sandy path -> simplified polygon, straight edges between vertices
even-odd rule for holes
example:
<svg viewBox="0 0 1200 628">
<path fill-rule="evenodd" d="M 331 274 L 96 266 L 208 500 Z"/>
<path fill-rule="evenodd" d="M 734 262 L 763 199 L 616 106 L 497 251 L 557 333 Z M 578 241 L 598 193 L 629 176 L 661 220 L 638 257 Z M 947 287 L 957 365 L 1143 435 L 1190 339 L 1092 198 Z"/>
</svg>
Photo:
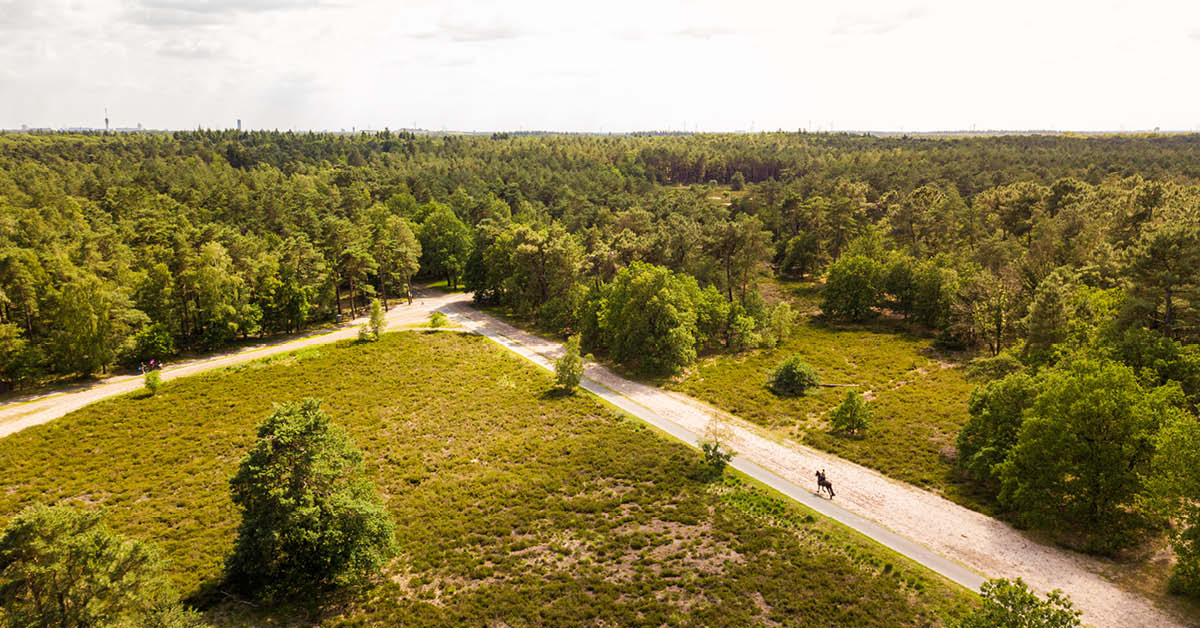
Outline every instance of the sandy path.
<svg viewBox="0 0 1200 628">
<path fill-rule="evenodd" d="M 966 586 L 977 586 L 982 577 L 1020 577 L 1042 593 L 1058 587 L 1069 593 L 1089 624 L 1112 628 L 1193 625 L 1141 596 L 1120 589 L 1101 575 L 1103 564 L 1095 559 L 1032 542 L 1004 523 L 965 508 L 929 492 L 887 478 L 874 471 L 794 443 L 772 440 L 751 424 L 686 396 L 627 380 L 594 363 L 587 368 L 583 386 L 690 444 L 713 423 L 727 426 L 738 454 L 734 465 L 824 514 L 843 522 Z M 395 307 L 388 318 L 390 328 L 425 321 L 432 310 L 444 311 L 468 330 L 483 334 L 544 368 L 563 352 L 561 344 L 520 330 L 470 307 L 468 294 L 423 296 L 415 305 Z M 141 388 L 141 377 L 123 377 L 77 391 L 61 392 L 0 406 L 0 438 L 29 426 L 45 423 L 98 400 Z M 162 372 L 167 380 L 285 352 L 354 337 L 363 318 L 335 331 L 175 365 Z M 825 468 L 837 491 L 836 503 L 812 497 L 813 471 Z"/>
<path fill-rule="evenodd" d="M 936 555 L 988 577 L 1021 578 L 1043 593 L 1056 588 L 1066 591 L 1083 613 L 1084 622 L 1100 627 L 1124 628 L 1190 625 L 1187 620 L 1155 605 L 1152 600 L 1119 588 L 1101 575 L 1104 564 L 1093 558 L 1033 542 L 1002 522 L 958 505 L 932 493 L 882 476 L 877 472 L 793 442 L 779 442 L 765 436 L 756 426 L 683 395 L 630 381 L 601 366 L 593 364 L 586 369 L 584 385 L 603 397 L 607 390 L 633 403 L 618 405 L 656 424 L 663 420 L 683 429 L 667 431 L 690 442 L 713 422 L 727 426 L 733 437 L 733 447 L 741 457 L 793 484 L 805 487 L 813 486 L 815 469 L 825 469 L 837 492 L 835 507 L 866 519 Z M 446 311 L 465 328 L 490 337 L 545 368 L 563 352 L 560 343 L 524 332 L 461 303 L 448 306 Z M 972 577 L 948 572 L 945 566 L 897 546 L 893 548 L 969 587 Z M 823 513 L 838 518 L 835 510 L 821 508 Z M 886 538 L 877 538 L 886 545 L 893 546 Z"/>
<path fill-rule="evenodd" d="M 47 393 L 0 406 L 0 438 L 34 425 L 46 423 L 101 399 L 134 391 L 143 387 L 143 378 L 139 376 L 123 376 L 109 379 L 89 387 L 73 387 L 64 392 Z M 347 323 L 333 331 L 312 333 L 299 337 L 245 348 L 239 351 L 220 354 L 171 365 L 160 372 L 164 381 L 262 358 L 271 355 L 356 337 L 359 326 L 367 321 L 364 317 Z M 387 315 L 388 327 L 393 328 L 403 325 L 424 322 L 432 311 L 470 297 L 462 294 L 431 294 L 414 301 L 413 305 L 395 305 Z"/>
</svg>

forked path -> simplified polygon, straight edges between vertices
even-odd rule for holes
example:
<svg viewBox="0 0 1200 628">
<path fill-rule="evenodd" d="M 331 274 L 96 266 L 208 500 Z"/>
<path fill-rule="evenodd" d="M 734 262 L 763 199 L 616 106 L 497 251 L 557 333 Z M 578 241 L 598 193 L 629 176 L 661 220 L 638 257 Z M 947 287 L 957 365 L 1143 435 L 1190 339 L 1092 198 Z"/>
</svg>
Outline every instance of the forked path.
<svg viewBox="0 0 1200 628">
<path fill-rule="evenodd" d="M 1061 587 L 1084 612 L 1084 621 L 1098 627 L 1186 626 L 1192 624 L 1146 598 L 1115 586 L 1101 575 L 1103 564 L 1093 559 L 1030 541 L 1007 525 L 926 491 L 892 480 L 866 468 L 792 442 L 781 443 L 767 437 L 753 425 L 685 396 L 628 380 L 595 363 L 587 368 L 582 385 L 602 398 L 693 446 L 713 423 L 727 428 L 737 454 L 733 466 L 812 508 L 855 529 L 964 586 L 975 588 L 987 577 L 1020 577 L 1041 592 Z M 546 369 L 564 351 L 560 343 L 524 332 L 469 306 L 469 295 L 424 293 L 414 305 L 396 307 L 388 317 L 390 327 L 421 322 L 434 310 L 444 311 L 465 328 L 485 336 Z M 55 393 L 0 405 L 0 438 L 29 426 L 45 423 L 101 399 L 136 390 L 143 385 L 140 377 L 121 377 L 81 390 Z M 360 320 L 334 331 L 247 349 L 175 365 L 163 371 L 164 380 L 353 337 Z M 838 496 L 834 502 L 814 496 L 816 469 L 826 469 Z"/>
<path fill-rule="evenodd" d="M 726 427 L 737 455 L 732 466 L 967 587 L 977 589 L 985 577 L 1021 578 L 1042 593 L 1058 588 L 1069 594 L 1089 625 L 1113 628 L 1187 626 L 1193 623 L 1145 597 L 1119 588 L 1101 575 L 1103 563 L 1089 557 L 1033 542 L 1002 522 L 963 507 L 930 492 L 886 478 L 875 471 L 792 442 L 781 443 L 767 437 L 753 425 L 686 396 L 628 380 L 600 365 L 588 365 L 582 386 L 615 405 L 692 445 L 714 423 Z M 523 331 L 470 307 L 467 303 L 455 303 L 443 310 L 464 328 L 486 336 L 544 368 L 552 369 L 552 361 L 563 354 L 562 344 Z M 815 471 L 825 468 L 837 491 L 833 501 L 815 496 Z"/>
<path fill-rule="evenodd" d="M 109 379 L 88 387 L 76 387 L 67 391 L 44 394 L 0 405 L 0 438 L 34 425 L 45 423 L 99 400 L 137 390 L 145 385 L 141 376 L 122 376 Z M 357 327 L 367 321 L 365 317 L 349 322 L 333 331 L 313 333 L 175 364 L 161 371 L 163 381 L 266 357 L 271 355 L 356 337 Z M 469 297 L 459 294 L 438 294 L 423 295 L 411 305 L 399 305 L 392 307 L 386 318 L 390 327 L 422 322 L 435 310 Z"/>
</svg>

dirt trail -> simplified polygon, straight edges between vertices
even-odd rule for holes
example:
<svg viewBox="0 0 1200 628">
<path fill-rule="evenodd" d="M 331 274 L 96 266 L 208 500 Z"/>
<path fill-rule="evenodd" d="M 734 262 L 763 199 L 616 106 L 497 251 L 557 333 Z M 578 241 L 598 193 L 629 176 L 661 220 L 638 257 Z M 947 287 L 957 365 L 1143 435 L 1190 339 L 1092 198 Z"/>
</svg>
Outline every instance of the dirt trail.
<svg viewBox="0 0 1200 628">
<path fill-rule="evenodd" d="M 764 435 L 756 426 L 689 397 L 625 379 L 605 367 L 592 364 L 586 369 L 585 378 L 634 402 L 638 406 L 695 434 L 705 434 L 711 422 L 727 426 L 738 455 L 795 484 L 815 487 L 814 472 L 824 468 L 837 491 L 836 504 L 846 510 L 878 524 L 900 536 L 987 577 L 1023 578 L 1030 586 L 1043 593 L 1056 588 L 1064 590 L 1084 613 L 1083 621 L 1094 626 L 1120 628 L 1194 625 L 1170 610 L 1158 607 L 1152 600 L 1120 588 L 1103 577 L 1104 563 L 1093 558 L 1033 542 L 1005 523 L 955 504 L 933 493 L 885 477 L 874 471 L 790 441 L 780 442 Z M 465 328 L 489 336 L 527 358 L 545 366 L 563 353 L 562 344 L 530 334 L 462 304 L 449 307 L 447 312 Z"/>
<path fill-rule="evenodd" d="M 34 425 L 45 423 L 99 400 L 137 390 L 144 386 L 142 376 L 123 376 L 109 379 L 89 387 L 77 386 L 0 405 L 0 438 Z M 262 358 L 271 355 L 356 337 L 358 326 L 366 322 L 364 317 L 349 322 L 331 332 L 316 332 L 288 339 L 174 364 L 161 371 L 163 381 Z M 431 293 L 414 301 L 413 305 L 394 305 L 386 317 L 390 328 L 426 321 L 432 311 L 443 308 L 449 304 L 470 297 L 459 294 L 444 295 Z"/>
<path fill-rule="evenodd" d="M 813 485 L 815 469 L 825 469 L 837 492 L 836 502 L 821 511 L 836 517 L 836 511 L 846 511 L 881 526 L 879 536 L 897 536 L 915 544 L 917 551 L 903 553 L 932 567 L 944 558 L 988 577 L 1020 577 L 1042 593 L 1058 587 L 1068 593 L 1083 612 L 1085 622 L 1100 627 L 1124 628 L 1195 625 L 1146 599 L 1117 587 L 1101 575 L 1105 564 L 1092 558 L 1032 542 L 1008 525 L 917 488 L 887 478 L 871 470 L 792 442 L 780 442 L 764 435 L 756 426 L 688 397 L 624 379 L 608 369 L 594 364 L 587 367 L 584 384 L 602 396 L 621 398 L 621 406 L 656 424 L 673 426 L 675 435 L 704 434 L 711 423 L 727 426 L 740 458 L 802 488 Z M 432 310 L 442 310 L 468 330 L 483 334 L 543 367 L 562 354 L 562 344 L 520 330 L 469 306 L 469 294 L 422 296 L 413 306 L 396 307 L 388 318 L 390 328 L 424 321 Z M 47 394 L 32 400 L 0 405 L 0 437 L 55 419 L 100 399 L 141 388 L 141 377 L 116 378 L 87 389 Z M 252 348 L 177 365 L 162 371 L 165 380 L 261 358 L 269 355 L 354 337 L 361 319 L 333 332 Z M 939 561 L 927 560 L 931 550 Z"/>
</svg>

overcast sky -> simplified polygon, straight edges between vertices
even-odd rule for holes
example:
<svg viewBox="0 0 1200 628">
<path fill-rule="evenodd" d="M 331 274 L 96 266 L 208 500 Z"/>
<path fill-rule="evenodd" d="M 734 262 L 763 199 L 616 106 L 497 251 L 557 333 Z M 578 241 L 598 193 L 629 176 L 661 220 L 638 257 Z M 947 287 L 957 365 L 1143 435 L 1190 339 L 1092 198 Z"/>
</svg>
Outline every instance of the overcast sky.
<svg viewBox="0 0 1200 628">
<path fill-rule="evenodd" d="M 106 105 L 114 127 L 228 128 L 240 117 L 245 128 L 316 129 L 407 127 L 459 130 L 527 129 L 603 131 L 670 129 L 729 130 L 851 130 L 1062 129 L 1077 130 L 1200 129 L 1200 2 L 1132 1 L 821 1 L 794 0 L 636 1 L 294 0 L 0 0 L 0 127 L 102 126 Z"/>
</svg>

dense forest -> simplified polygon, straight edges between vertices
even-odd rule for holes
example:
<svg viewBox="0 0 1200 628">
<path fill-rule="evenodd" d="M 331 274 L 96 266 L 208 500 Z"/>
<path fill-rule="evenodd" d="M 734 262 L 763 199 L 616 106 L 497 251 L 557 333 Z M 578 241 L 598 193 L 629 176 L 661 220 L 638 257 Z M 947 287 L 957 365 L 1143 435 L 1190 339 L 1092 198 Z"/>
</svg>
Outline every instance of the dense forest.
<svg viewBox="0 0 1200 628">
<path fill-rule="evenodd" d="M 384 133 L 352 135 L 202 131 L 143 135 L 0 135 L 0 379 L 17 387 L 51 374 L 87 374 L 183 351 L 213 349 L 240 338 L 299 331 L 309 324 L 360 314 L 371 300 L 404 297 L 416 275 L 466 287 L 481 304 L 500 305 L 552 332 L 581 334 L 584 348 L 645 373 L 674 373 L 704 354 L 774 344 L 792 312 L 763 298 L 758 287 L 765 276 L 814 280 L 823 286 L 823 318 L 855 322 L 880 317 L 902 318 L 948 347 L 979 354 L 971 369 L 980 379 L 958 447 L 960 466 L 1022 524 L 1063 533 L 1063 541 L 1090 551 L 1118 552 L 1150 530 L 1175 529 L 1178 590 L 1200 593 L 1200 509 L 1200 430 L 1194 417 L 1200 390 L 1200 136 L 914 138 L 791 133 L 673 136 L 439 136 Z"/>
</svg>

